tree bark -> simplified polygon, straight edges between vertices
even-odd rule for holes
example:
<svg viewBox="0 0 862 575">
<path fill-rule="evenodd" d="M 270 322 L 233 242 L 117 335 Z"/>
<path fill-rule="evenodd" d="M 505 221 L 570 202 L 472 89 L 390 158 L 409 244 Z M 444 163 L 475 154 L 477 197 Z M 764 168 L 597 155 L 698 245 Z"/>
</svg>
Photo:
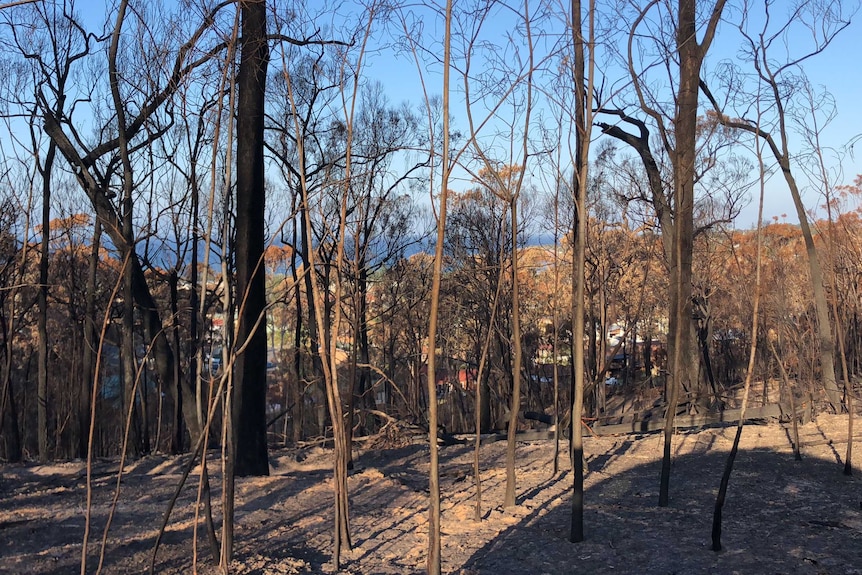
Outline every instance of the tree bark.
<svg viewBox="0 0 862 575">
<path fill-rule="evenodd" d="M 518 249 L 517 245 L 518 229 L 517 209 L 518 195 L 513 193 L 510 206 L 512 243 L 512 327 L 513 331 L 512 336 L 513 357 L 512 362 L 512 393 L 508 432 L 507 455 L 507 477 L 504 506 L 509 507 L 516 505 L 516 488 L 515 465 L 516 437 L 518 422 L 518 416 L 520 409 L 522 348 L 521 341 L 519 288 L 518 273 Z"/>
<path fill-rule="evenodd" d="M 571 448 L 570 456 L 573 469 L 573 487 L 571 507 L 572 512 L 569 541 L 580 542 L 584 540 L 584 450 L 581 424 L 584 400 L 585 374 L 585 351 L 584 347 L 585 321 L 585 266 L 588 216 L 587 209 L 587 176 L 589 147 L 590 103 L 594 57 L 592 50 L 593 20 L 590 16 L 590 77 L 587 76 L 581 0 L 571 0 L 571 31 L 574 56 L 575 124 L 576 131 L 575 172 L 573 184 L 574 203 L 574 235 L 572 293 L 572 354 L 573 388 L 571 410 Z M 595 6 L 590 1 L 591 15 Z"/>
<path fill-rule="evenodd" d="M 171 421 L 170 452 L 175 455 L 182 452 L 183 444 L 182 395 L 179 391 L 179 380 L 181 376 L 179 368 L 179 361 L 174 361 L 174 380 L 169 382 L 163 382 L 164 385 L 170 385 L 178 391 L 175 395 L 177 399 L 174 403 Z M 178 296 L 178 275 L 176 270 L 171 270 L 168 277 L 170 294 L 170 305 L 172 321 L 171 328 L 172 336 L 178 360 L 180 355 L 180 330 Z M 195 271 L 196 265 L 192 265 L 192 299 L 190 305 L 192 320 L 190 332 L 190 338 L 194 346 L 197 347 L 197 323 L 194 319 L 197 315 L 197 308 L 195 295 L 197 288 L 197 280 Z M 191 365 L 189 371 L 193 378 L 197 371 L 194 361 L 197 354 L 191 353 L 190 357 Z M 193 255 L 192 261 L 196 262 L 197 258 Z M 193 253 L 197 250 L 193 248 Z"/>
<path fill-rule="evenodd" d="M 676 47 L 679 63 L 679 79 L 674 117 L 674 131 L 675 141 L 672 156 L 674 171 L 674 241 L 671 271 L 672 288 L 670 325 L 672 337 L 670 382 L 668 386 L 666 419 L 659 499 L 659 506 L 667 506 L 669 502 L 669 485 L 673 423 L 676 412 L 680 387 L 691 385 L 691 341 L 690 334 L 692 311 L 691 297 L 692 286 L 693 217 L 699 81 L 703 58 L 711 43 L 726 0 L 718 0 L 714 6 L 701 43 L 697 41 L 697 20 L 696 0 L 679 0 L 677 15 Z"/>
<path fill-rule="evenodd" d="M 436 394 L 436 361 L 437 329 L 442 268 L 450 168 L 449 129 L 449 103 L 452 20 L 452 0 L 446 0 L 445 14 L 442 101 L 442 148 L 441 167 L 442 171 L 436 241 L 433 269 L 428 336 L 427 382 L 430 462 L 429 473 L 429 526 L 428 549 L 426 568 L 428 575 L 441 575 L 441 508 L 439 478 L 439 459 L 437 441 L 437 426 L 438 422 Z"/>
<path fill-rule="evenodd" d="M 117 123 L 118 145 L 121 160 L 122 204 L 118 233 L 123 237 L 121 252 L 123 256 L 122 281 L 123 306 L 121 344 L 122 397 L 132 419 L 131 434 L 126 445 L 127 455 L 134 456 L 139 455 L 136 409 L 134 395 L 136 355 L 134 345 L 134 281 L 131 260 L 136 257 L 132 214 L 133 202 L 134 174 L 130 156 L 129 135 L 127 131 L 125 103 L 120 92 L 120 78 L 117 66 L 117 62 L 121 33 L 128 4 L 127 0 L 121 0 L 111 38 L 108 54 L 108 68 L 110 89 Z"/>
<path fill-rule="evenodd" d="M 20 462 L 23 457 L 23 452 L 20 432 L 18 422 L 18 414 L 15 402 L 11 373 L 12 369 L 12 362 L 10 334 L 9 326 L 4 312 L 5 305 L 0 305 L 0 333 L 3 341 L 2 392 L 0 396 L 0 433 L 5 438 L 4 449 L 6 459 L 11 462 Z M 2 304 L 2 298 L 0 298 L 0 304 Z"/>
<path fill-rule="evenodd" d="M 302 296 L 297 273 L 297 251 L 294 247 L 291 256 L 291 271 L 295 292 L 296 322 L 294 332 L 294 347 L 293 366 L 294 406 L 290 413 L 293 425 L 293 440 L 295 444 L 303 438 L 304 409 L 304 376 L 302 352 L 303 347 L 302 340 L 303 319 Z M 297 223 L 294 219 L 293 232 L 293 246 L 297 246 Z M 309 330 L 313 329 L 314 322 L 310 323 Z M 300 221 L 305 222 L 300 214 Z"/>
<path fill-rule="evenodd" d="M 56 152 L 56 145 L 52 140 L 49 144 L 45 159 L 44 167 L 40 169 L 42 180 L 42 235 L 40 249 L 39 272 L 39 287 L 37 295 L 38 309 L 37 329 L 38 333 L 37 428 L 39 460 L 45 462 L 48 458 L 48 342 L 47 326 L 48 304 L 48 280 L 50 233 L 50 221 L 51 179 Z"/>
<path fill-rule="evenodd" d="M 90 396 L 94 380 L 98 375 L 95 369 L 97 350 L 100 344 L 97 331 L 96 304 L 97 277 L 99 261 L 99 252 L 101 244 L 102 225 L 98 218 L 94 218 L 94 227 L 91 251 L 89 258 L 88 276 L 85 297 L 84 342 L 82 354 L 83 375 L 76 411 L 77 444 L 76 449 L 76 457 L 86 460 L 87 454 L 87 438 L 89 433 L 90 411 L 90 402 L 96 400 Z"/>
<path fill-rule="evenodd" d="M 266 76 L 269 55 L 266 37 L 266 0 L 250 0 L 242 4 L 242 43 L 238 82 L 236 183 L 236 239 L 235 252 L 239 322 L 236 345 L 244 350 L 237 354 L 234 366 L 233 428 L 236 452 L 236 473 L 240 476 L 260 476 L 269 474 L 266 427 L 266 380 L 267 346 L 265 312 L 265 268 L 263 263 L 265 214 L 264 144 L 264 116 Z"/>
</svg>

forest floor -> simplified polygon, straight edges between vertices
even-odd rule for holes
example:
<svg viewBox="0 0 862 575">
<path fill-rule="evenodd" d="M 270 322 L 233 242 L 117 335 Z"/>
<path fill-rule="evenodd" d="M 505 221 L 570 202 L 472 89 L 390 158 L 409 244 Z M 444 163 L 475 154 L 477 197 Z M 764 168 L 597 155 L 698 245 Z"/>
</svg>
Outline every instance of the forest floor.
<svg viewBox="0 0 862 575">
<path fill-rule="evenodd" d="M 569 543 L 571 471 L 552 476 L 553 441 L 519 443 L 517 451 L 517 507 L 502 508 L 505 485 L 505 441 L 484 445 L 481 452 L 483 503 L 481 521 L 474 521 L 475 497 L 471 444 L 441 447 L 442 557 L 444 574 L 481 575 L 592 573 L 862 574 L 862 473 L 843 476 L 847 416 L 822 416 L 800 428 L 803 461 L 794 461 L 788 429 L 776 423 L 746 425 L 724 509 L 723 552 L 711 551 L 712 507 L 736 427 L 680 431 L 674 437 L 670 507 L 657 508 L 662 436 L 657 434 L 587 438 L 585 542 Z M 239 574 L 332 573 L 331 451 L 316 447 L 273 451 L 270 477 L 238 479 L 235 558 L 231 571 Z M 344 553 L 341 573 L 390 575 L 424 572 L 427 543 L 427 445 L 409 445 L 398 448 L 359 450 L 350 478 L 352 550 Z M 80 461 L 47 465 L 7 465 L 0 467 L 0 573 L 45 574 L 79 573 L 86 506 L 85 467 Z M 142 573 L 148 570 L 156 532 L 188 458 L 150 456 L 127 466 L 105 549 L 102 573 Z M 155 573 L 215 573 L 202 527 L 195 565 L 192 532 L 197 484 L 196 476 L 182 492 L 156 559 Z M 95 574 L 104 527 L 116 484 L 117 461 L 100 461 L 94 467 L 92 517 L 87 572 Z M 221 486 L 215 452 L 211 468 L 214 498 Z M 567 468 L 566 443 L 561 443 L 560 468 Z"/>
</svg>

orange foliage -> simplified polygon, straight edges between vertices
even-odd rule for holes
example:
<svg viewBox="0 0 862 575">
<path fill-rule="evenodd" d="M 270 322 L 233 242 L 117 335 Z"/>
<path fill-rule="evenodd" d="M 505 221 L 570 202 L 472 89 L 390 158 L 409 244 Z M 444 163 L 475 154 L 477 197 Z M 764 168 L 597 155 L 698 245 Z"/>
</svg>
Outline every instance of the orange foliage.
<svg viewBox="0 0 862 575">
<path fill-rule="evenodd" d="M 54 219 L 49 222 L 49 229 L 53 231 L 66 231 L 75 230 L 79 228 L 86 228 L 92 223 L 92 217 L 88 214 L 82 213 L 78 213 L 64 218 L 58 218 Z M 42 230 L 42 225 L 36 225 L 34 229 L 37 233 L 41 234 Z"/>
</svg>

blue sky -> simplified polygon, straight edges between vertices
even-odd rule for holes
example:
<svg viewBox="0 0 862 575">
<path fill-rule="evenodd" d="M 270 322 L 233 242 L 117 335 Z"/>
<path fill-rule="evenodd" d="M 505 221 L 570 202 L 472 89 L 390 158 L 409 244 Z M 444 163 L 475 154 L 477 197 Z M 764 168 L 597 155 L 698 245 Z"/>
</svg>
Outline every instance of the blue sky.
<svg viewBox="0 0 862 575">
<path fill-rule="evenodd" d="M 856 147 L 855 153 L 849 146 L 854 139 L 862 137 L 862 122 L 857 107 L 862 91 L 862 79 L 855 69 L 857 61 L 862 57 L 862 44 L 859 19 L 862 15 L 856 12 L 850 25 L 838 34 L 825 50 L 802 63 L 801 70 L 816 91 L 827 94 L 834 105 L 833 118 L 827 123 L 825 119 L 831 107 L 827 105 L 816 108 L 821 128 L 820 141 L 832 185 L 852 184 L 857 174 L 862 174 L 862 140 Z M 788 187 L 780 173 L 773 175 L 766 185 L 764 207 L 764 219 L 769 220 L 786 214 L 788 223 L 798 222 Z M 709 57 L 713 62 L 722 59 L 736 59 L 736 48 L 740 39 L 733 27 L 724 23 L 719 32 L 719 36 Z M 793 162 L 792 168 L 802 190 L 804 203 L 809 210 L 822 203 L 822 195 L 797 162 Z M 812 49 L 810 30 L 800 23 L 790 31 L 790 53 L 797 56 Z M 757 217 L 757 197 L 737 220 L 737 227 L 754 227 Z M 802 152 L 805 147 L 796 127 L 791 122 L 790 146 L 791 156 Z M 776 2 L 773 8 L 773 17 L 776 22 L 786 15 L 782 12 L 792 3 Z M 784 58 L 785 54 L 777 46 L 770 53 L 776 58 Z M 855 2 L 843 2 L 843 9 L 852 9 Z M 810 113 L 805 121 L 811 125 Z M 729 41 L 722 45 L 722 38 Z"/>
<path fill-rule="evenodd" d="M 862 140 L 856 147 L 856 154 L 848 146 L 854 138 L 862 136 L 862 127 L 856 107 L 862 92 L 862 78 L 855 70 L 857 59 L 862 58 L 862 41 L 859 34 L 860 24 L 854 21 L 848 28 L 842 31 L 824 52 L 804 62 L 802 70 L 815 90 L 828 92 L 834 104 L 834 116 L 829 123 L 825 123 L 825 108 L 817 109 L 818 121 L 822 123 L 820 141 L 832 185 L 850 184 L 862 171 Z M 415 102 L 421 101 L 422 94 L 415 66 L 404 54 L 398 58 L 380 55 L 366 70 L 367 74 L 383 82 L 391 99 L 395 101 L 405 99 Z M 796 213 L 787 185 L 781 175 L 774 171 L 765 185 L 764 219 L 768 221 L 775 217 L 793 223 L 797 222 Z M 707 66 L 715 66 L 726 60 L 737 61 L 740 38 L 733 25 L 725 23 L 719 29 L 719 34 L 708 57 Z M 822 203 L 822 197 L 814 184 L 810 183 L 804 170 L 795 163 L 793 169 L 798 182 L 803 191 L 803 199 L 809 210 Z M 757 196 L 753 195 L 749 204 L 736 220 L 737 227 L 747 228 L 755 226 L 757 218 Z M 511 24 L 499 18 L 488 23 L 488 36 L 504 40 Z M 791 31 L 791 50 L 805 50 L 809 44 L 804 28 L 798 26 Z M 440 70 L 435 68 L 430 71 L 426 70 L 426 80 L 430 94 L 439 94 L 441 90 Z M 791 124 L 790 147 L 792 156 L 803 152 L 805 145 Z M 455 99 L 453 114 L 457 126 L 466 131 L 462 101 Z M 440 21 L 429 16 L 425 22 L 426 30 L 437 31 L 430 34 L 442 36 Z M 782 12 L 789 4 L 778 2 L 772 13 L 775 21 L 784 16 Z M 780 51 L 772 50 L 777 59 L 784 56 Z M 613 71 L 605 70 L 609 79 L 613 78 Z M 727 17 L 734 17 L 733 12 L 726 12 Z M 453 74 L 453 81 L 458 81 L 458 76 Z"/>
<path fill-rule="evenodd" d="M 856 110 L 862 91 L 862 79 L 856 71 L 857 62 L 862 56 L 862 42 L 858 22 L 854 23 L 838 36 L 828 50 L 805 63 L 804 71 L 815 88 L 828 90 L 834 99 L 836 117 L 822 130 L 821 141 L 831 169 L 834 184 L 850 184 L 858 173 L 862 173 L 862 141 L 854 154 L 847 147 L 853 138 L 862 135 L 862 123 Z M 368 77 L 382 81 L 392 105 L 407 100 L 419 107 L 423 97 L 416 65 L 408 53 L 395 54 L 392 46 L 401 28 L 395 17 L 390 24 L 390 34 L 380 33 L 375 40 L 382 45 L 381 51 L 368 58 L 364 72 Z M 795 211 L 787 187 L 780 175 L 773 175 L 766 187 L 764 219 L 786 214 L 789 222 L 796 222 Z M 736 46 L 732 26 L 722 25 L 718 38 L 708 58 L 707 65 L 714 65 L 723 59 L 735 59 Z M 503 43 L 513 30 L 512 16 L 498 12 L 487 24 L 487 38 Z M 88 22 L 101 22 L 110 8 L 104 0 L 79 0 L 76 7 Z M 432 51 L 440 50 L 442 45 L 442 21 L 426 9 L 421 14 L 427 37 L 433 41 Z M 439 95 L 442 90 L 439 66 L 427 65 L 424 70 L 429 95 Z M 751 227 L 756 223 L 757 205 L 755 197 L 736 222 L 738 227 Z M 456 97 L 453 103 L 454 126 L 464 132 L 468 131 L 462 101 Z M 809 186 L 802 171 L 796 170 L 801 186 L 806 189 L 805 202 L 809 208 L 820 203 L 818 193 Z M 454 189 L 462 189 L 470 185 L 467 176 L 462 173 L 462 179 L 451 184 Z M 796 136 L 790 147 L 794 152 L 802 148 Z M 337 25 L 331 22 L 339 17 L 334 15 L 329 23 L 335 35 L 340 31 Z M 341 14 L 350 13 L 352 4 L 348 3 Z M 460 82 L 458 75 L 453 73 L 453 82 Z M 560 34 L 565 33 L 562 24 L 558 23 Z M 554 29 L 540 30 L 553 35 Z M 606 70 L 608 77 L 613 75 L 611 70 Z"/>
</svg>

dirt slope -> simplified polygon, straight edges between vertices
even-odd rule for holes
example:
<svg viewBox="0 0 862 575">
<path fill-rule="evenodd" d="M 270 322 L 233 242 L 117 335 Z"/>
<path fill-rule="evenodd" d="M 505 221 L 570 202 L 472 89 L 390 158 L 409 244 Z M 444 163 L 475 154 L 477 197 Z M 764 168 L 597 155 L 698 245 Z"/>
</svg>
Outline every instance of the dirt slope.
<svg viewBox="0 0 862 575">
<path fill-rule="evenodd" d="M 470 446 L 444 447 L 441 452 L 444 572 L 477 575 L 588 573 L 701 573 L 862 574 L 862 478 L 841 475 L 845 444 L 828 445 L 824 440 L 844 440 L 846 417 L 824 416 L 802 428 L 804 448 L 802 462 L 794 461 L 786 429 L 776 424 L 746 426 L 725 509 L 724 552 L 710 551 L 710 530 L 715 493 L 735 428 L 709 429 L 676 435 L 670 508 L 657 508 L 661 437 L 657 435 L 586 438 L 590 470 L 586 479 L 586 542 L 568 543 L 571 474 L 551 475 L 552 442 L 519 444 L 518 507 L 510 510 L 500 508 L 505 484 L 504 443 L 487 444 L 482 450 L 483 521 L 473 521 L 475 497 Z M 235 573 L 331 573 L 330 452 L 319 448 L 274 452 L 271 477 L 238 480 Z M 353 549 L 346 554 L 342 574 L 390 574 L 423 573 L 427 538 L 427 447 L 417 445 L 359 454 L 350 482 Z M 54 574 L 79 573 L 86 504 L 85 469 L 80 462 L 40 466 L 0 466 L 0 573 Z M 109 532 L 102 573 L 146 573 L 157 526 L 180 476 L 184 459 L 155 456 L 131 464 L 123 478 L 117 509 Z M 156 573 L 193 573 L 192 530 L 197 481 L 184 490 L 156 562 Z M 95 573 L 104 526 L 116 482 L 116 462 L 99 462 L 95 468 L 93 514 L 87 573 Z M 202 529 L 196 568 L 201 573 L 215 573 Z M 220 484 L 216 460 L 211 465 L 216 495 Z"/>
</svg>

